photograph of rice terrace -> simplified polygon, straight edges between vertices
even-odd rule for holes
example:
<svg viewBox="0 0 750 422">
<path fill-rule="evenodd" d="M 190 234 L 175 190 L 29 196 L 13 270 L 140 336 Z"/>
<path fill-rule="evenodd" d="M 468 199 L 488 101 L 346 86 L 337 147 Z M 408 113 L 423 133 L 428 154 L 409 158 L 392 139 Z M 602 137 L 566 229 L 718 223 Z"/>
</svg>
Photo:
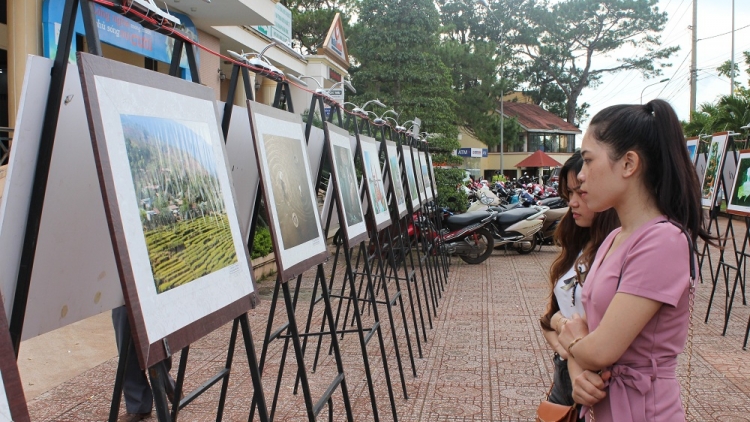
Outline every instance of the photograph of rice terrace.
<svg viewBox="0 0 750 422">
<path fill-rule="evenodd" d="M 142 225 L 156 289 L 160 293 L 185 284 L 238 262 L 217 172 L 214 155 L 208 137 L 208 124 L 201 122 L 186 122 L 161 118 L 130 115 L 121 115 L 124 137 Z"/>
</svg>

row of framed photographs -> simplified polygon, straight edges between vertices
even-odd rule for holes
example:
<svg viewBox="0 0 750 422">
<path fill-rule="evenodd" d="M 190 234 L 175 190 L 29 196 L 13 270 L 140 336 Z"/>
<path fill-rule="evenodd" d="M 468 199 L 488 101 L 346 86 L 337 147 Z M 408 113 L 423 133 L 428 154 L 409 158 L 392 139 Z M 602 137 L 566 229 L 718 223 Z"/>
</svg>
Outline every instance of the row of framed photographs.
<svg viewBox="0 0 750 422">
<path fill-rule="evenodd" d="M 723 132 L 712 135 L 705 161 L 705 168 L 702 173 L 701 192 L 701 199 L 703 207 L 710 208 L 715 205 L 720 192 L 721 183 L 726 183 L 727 187 L 732 187 L 728 191 L 727 205 L 726 212 L 739 215 L 750 216 L 750 150 L 741 150 L 736 157 L 734 151 L 728 151 L 730 136 L 728 132 Z M 693 163 L 697 165 L 702 158 L 698 156 L 697 151 L 699 143 L 699 138 L 687 138 L 687 148 Z"/>
<path fill-rule="evenodd" d="M 251 308 L 257 290 L 250 269 L 245 230 L 239 223 L 235 190 L 255 187 L 234 185 L 212 90 L 206 87 L 80 52 L 78 60 L 100 187 L 125 300 L 142 369 L 166 358 L 165 338 L 173 351 L 188 345 Z M 243 165 L 258 167 L 280 282 L 285 282 L 329 258 L 319 212 L 312 169 L 300 116 L 250 101 L 247 105 L 254 155 L 241 158 Z M 340 210 L 344 209 L 346 234 L 355 240 L 367 235 L 349 134 L 329 124 L 329 156 L 333 158 Z M 379 143 L 370 138 L 360 137 L 365 186 L 377 228 L 391 222 L 380 157 Z M 412 204 L 431 199 L 434 182 L 427 155 L 404 146 L 403 157 Z M 399 171 L 390 182 L 400 187 Z"/>
</svg>

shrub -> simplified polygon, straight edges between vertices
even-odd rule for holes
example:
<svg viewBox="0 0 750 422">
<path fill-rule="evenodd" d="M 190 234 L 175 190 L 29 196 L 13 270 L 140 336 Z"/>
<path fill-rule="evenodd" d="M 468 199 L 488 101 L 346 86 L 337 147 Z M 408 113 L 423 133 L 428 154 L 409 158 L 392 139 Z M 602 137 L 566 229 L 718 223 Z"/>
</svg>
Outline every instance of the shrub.
<svg viewBox="0 0 750 422">
<path fill-rule="evenodd" d="M 463 184 L 463 180 L 465 176 L 465 170 L 457 168 L 436 168 L 434 169 L 438 195 L 436 201 L 438 206 L 448 208 L 456 213 L 466 212 L 468 204 L 468 198 L 464 192 L 456 189 L 458 185 Z"/>
<path fill-rule="evenodd" d="M 257 227 L 254 237 L 252 247 L 251 255 L 251 259 L 254 259 L 266 256 L 273 252 L 273 247 L 270 232 L 268 228 L 260 226 L 262 227 Z"/>
</svg>

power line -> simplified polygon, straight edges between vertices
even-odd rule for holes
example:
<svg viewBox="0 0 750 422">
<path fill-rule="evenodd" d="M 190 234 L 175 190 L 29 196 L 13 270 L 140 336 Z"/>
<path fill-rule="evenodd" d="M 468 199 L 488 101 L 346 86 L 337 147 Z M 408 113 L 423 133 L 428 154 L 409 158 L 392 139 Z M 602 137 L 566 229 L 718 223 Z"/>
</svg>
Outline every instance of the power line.
<svg viewBox="0 0 750 422">
<path fill-rule="evenodd" d="M 673 79 L 677 74 L 681 67 L 682 67 L 690 55 L 691 54 L 687 54 L 670 79 L 670 80 L 662 89 L 657 96 L 658 97 L 659 97 L 666 87 L 671 83 Z M 691 51 L 688 51 L 688 53 L 691 53 Z"/>
<path fill-rule="evenodd" d="M 713 38 L 719 37 L 720 36 L 727 35 L 732 33 L 732 31 L 728 31 L 728 32 L 723 33 L 707 37 L 699 39 L 696 41 L 700 41 L 707 40 Z M 750 24 L 747 25 L 740 28 L 735 29 L 734 32 L 750 27 Z"/>
</svg>

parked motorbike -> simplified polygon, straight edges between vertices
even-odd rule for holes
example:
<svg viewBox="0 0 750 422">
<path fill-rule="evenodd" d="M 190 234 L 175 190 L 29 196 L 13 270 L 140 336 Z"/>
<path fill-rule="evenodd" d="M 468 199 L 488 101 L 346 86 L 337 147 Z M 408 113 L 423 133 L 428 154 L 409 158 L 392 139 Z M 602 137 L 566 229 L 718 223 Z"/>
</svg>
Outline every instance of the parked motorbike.
<svg viewBox="0 0 750 422">
<path fill-rule="evenodd" d="M 469 205 L 467 212 L 472 212 L 482 210 L 486 210 L 488 206 L 494 206 L 501 205 L 501 201 L 488 187 L 484 187 L 478 190 L 474 194 L 474 200 Z"/>
<path fill-rule="evenodd" d="M 496 248 L 510 244 L 520 254 L 528 254 L 536 247 L 539 240 L 537 234 L 542 228 L 545 221 L 545 213 L 550 209 L 546 206 L 532 205 L 528 207 L 521 207 L 510 209 L 506 209 L 502 207 L 491 207 L 490 210 L 497 213 L 490 226 L 494 240 L 494 247 Z"/>
<path fill-rule="evenodd" d="M 417 231 L 423 231 L 429 228 L 434 229 L 428 231 L 428 236 L 440 250 L 444 250 L 447 254 L 456 255 L 468 264 L 478 264 L 486 260 L 492 253 L 494 245 L 493 233 L 487 228 L 494 220 L 497 213 L 493 212 L 488 213 L 483 211 L 454 215 L 444 208 L 443 213 L 443 231 L 439 233 L 431 226 L 431 222 L 423 217 L 416 220 Z"/>
<path fill-rule="evenodd" d="M 538 241 L 542 244 L 552 244 L 554 240 L 554 233 L 562 218 L 568 211 L 568 205 L 561 197 L 554 197 L 540 200 L 538 205 L 549 207 L 549 209 L 546 213 L 545 223 L 539 233 L 539 237 Z"/>
</svg>

